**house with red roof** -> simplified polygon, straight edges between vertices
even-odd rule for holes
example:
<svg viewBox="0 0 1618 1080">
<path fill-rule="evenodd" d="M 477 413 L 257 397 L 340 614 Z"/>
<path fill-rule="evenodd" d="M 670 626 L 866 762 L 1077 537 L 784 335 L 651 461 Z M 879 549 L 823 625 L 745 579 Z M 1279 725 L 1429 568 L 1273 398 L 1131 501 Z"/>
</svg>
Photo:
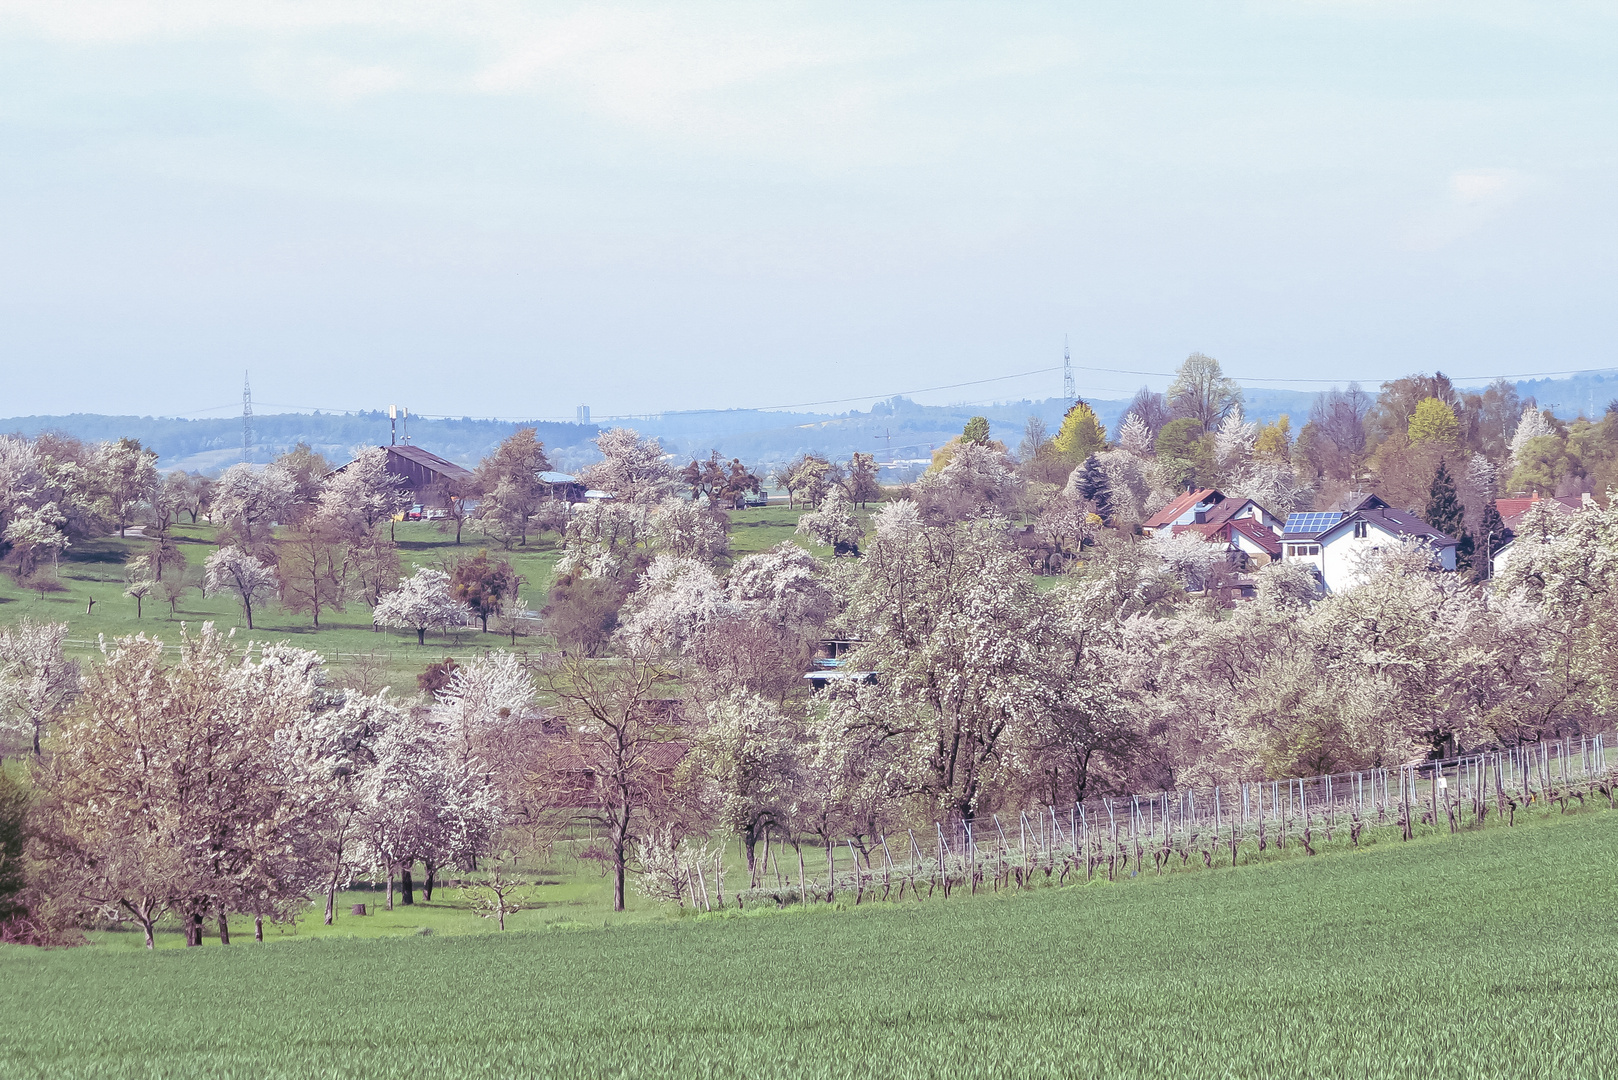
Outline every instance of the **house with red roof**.
<svg viewBox="0 0 1618 1080">
<path fill-rule="evenodd" d="M 1545 497 L 1534 491 L 1531 496 L 1523 497 L 1502 498 L 1495 501 L 1496 508 L 1506 528 L 1515 532 L 1528 509 L 1538 503 L 1545 502 L 1547 509 L 1559 514 L 1572 514 L 1584 508 L 1586 496 L 1569 496 Z"/>
</svg>

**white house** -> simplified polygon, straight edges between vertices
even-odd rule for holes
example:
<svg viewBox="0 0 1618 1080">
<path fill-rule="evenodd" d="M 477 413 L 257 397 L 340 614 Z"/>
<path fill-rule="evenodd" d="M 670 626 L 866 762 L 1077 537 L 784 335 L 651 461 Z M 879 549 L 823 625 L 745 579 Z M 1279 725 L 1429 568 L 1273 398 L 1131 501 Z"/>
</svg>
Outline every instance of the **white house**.
<svg viewBox="0 0 1618 1080">
<path fill-rule="evenodd" d="M 1490 574 L 1491 580 L 1499 576 L 1507 567 L 1515 551 L 1515 540 L 1510 540 L 1495 550 L 1490 559 Z"/>
<path fill-rule="evenodd" d="M 1185 528 L 1196 527 L 1205 532 L 1204 526 L 1213 527 L 1236 521 L 1249 522 L 1279 535 L 1283 527 L 1283 520 L 1252 499 L 1228 497 L 1215 489 L 1199 489 L 1177 497 L 1142 524 L 1143 532 L 1149 536 L 1166 527 L 1176 533 Z"/>
<path fill-rule="evenodd" d="M 1327 592 L 1341 592 L 1362 582 L 1361 566 L 1365 557 L 1409 537 L 1429 542 L 1434 551 L 1435 568 L 1455 571 L 1457 541 L 1434 529 L 1413 512 L 1393 509 L 1376 496 L 1361 497 L 1349 509 L 1298 513 L 1289 516 L 1282 538 L 1282 560 L 1310 564 Z"/>
</svg>

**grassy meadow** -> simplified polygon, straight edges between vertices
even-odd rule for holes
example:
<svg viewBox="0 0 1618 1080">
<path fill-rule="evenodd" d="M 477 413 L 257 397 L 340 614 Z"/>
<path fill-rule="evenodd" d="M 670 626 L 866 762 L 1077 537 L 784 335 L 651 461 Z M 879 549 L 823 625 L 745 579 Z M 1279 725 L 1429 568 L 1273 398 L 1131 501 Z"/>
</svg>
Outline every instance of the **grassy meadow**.
<svg viewBox="0 0 1618 1080">
<path fill-rule="evenodd" d="M 956 899 L 801 908 L 611 922 L 556 919 L 503 933 L 457 934 L 447 914 L 441 932 L 377 939 L 302 934 L 287 943 L 169 950 L 0 950 L 12 1013 L 0 1030 L 0 1074 L 10 1077 L 362 1077 L 382 1073 L 481 1076 L 869 1076 L 1456 1077 L 1618 1077 L 1618 866 L 1613 857 L 1618 814 L 1603 810 L 1255 866 Z"/>
<path fill-rule="evenodd" d="M 82 656 L 93 652 L 99 635 L 115 636 L 143 632 L 171 640 L 178 635 L 181 623 L 197 624 L 210 619 L 222 627 L 236 627 L 239 639 L 261 642 L 285 641 L 323 653 L 339 675 L 361 666 L 372 667 L 380 681 L 402 693 L 415 693 L 415 677 L 429 664 L 447 656 L 466 657 L 487 648 L 510 647 L 509 639 L 471 629 L 429 634 L 425 648 L 417 646 L 414 631 L 372 628 L 369 608 L 354 602 L 341 612 L 322 612 L 320 629 L 315 629 L 309 616 L 290 613 L 274 603 L 255 609 L 253 631 L 247 630 L 238 605 L 229 595 L 205 597 L 200 588 L 204 560 L 215 550 L 214 529 L 206 523 L 179 525 L 173 530 L 185 555 L 188 580 L 195 584 L 173 610 L 154 592 L 145 599 L 138 618 L 136 601 L 125 596 L 125 562 L 141 553 L 150 542 L 139 536 L 108 536 L 76 543 L 62 555 L 58 576 L 63 591 L 38 594 L 0 575 L 0 626 L 24 617 L 70 624 L 70 650 Z M 468 526 L 459 546 L 433 522 L 400 522 L 394 527 L 403 571 L 408 575 L 417 566 L 438 566 L 486 546 L 494 554 L 509 559 L 525 580 L 522 594 L 533 610 L 543 606 L 561 549 L 555 533 L 530 538 L 528 545 L 504 551 Z M 814 546 L 794 532 L 801 510 L 772 506 L 731 514 L 733 555 L 739 557 L 790 539 L 829 559 L 831 550 Z M 517 649 L 550 648 L 548 638 L 536 636 L 517 639 Z"/>
</svg>

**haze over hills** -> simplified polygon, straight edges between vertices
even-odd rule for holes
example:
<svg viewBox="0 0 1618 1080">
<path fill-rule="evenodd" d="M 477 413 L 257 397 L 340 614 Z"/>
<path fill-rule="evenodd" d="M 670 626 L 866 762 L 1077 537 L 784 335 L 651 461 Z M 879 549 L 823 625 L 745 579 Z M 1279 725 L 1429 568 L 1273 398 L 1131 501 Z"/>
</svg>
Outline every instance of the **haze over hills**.
<svg viewBox="0 0 1618 1080">
<path fill-rule="evenodd" d="M 926 406 L 904 397 L 893 397 L 865 409 L 836 413 L 742 409 L 680 411 L 633 418 L 603 418 L 596 424 L 412 416 L 403 430 L 412 442 L 456 462 L 470 466 L 518 427 L 535 426 L 557 469 L 576 470 L 597 457 L 590 441 L 605 427 L 627 426 L 658 437 L 674 455 L 703 457 L 713 450 L 767 467 L 810 451 L 844 459 L 855 451 L 876 452 L 880 461 L 920 460 L 961 431 L 967 420 L 980 414 L 990 420 L 992 436 L 1015 448 L 1028 417 L 1039 416 L 1054 432 L 1066 407 L 1062 398 Z M 0 420 L 0 430 L 30 435 L 55 429 L 90 441 L 132 436 L 159 453 L 161 468 L 216 473 L 241 459 L 241 417 L 194 419 L 81 413 L 55 416 L 25 416 Z M 254 416 L 255 461 L 267 461 L 302 440 L 333 461 L 346 460 L 357 446 L 388 443 L 391 425 L 385 410 L 351 413 L 274 413 Z M 1618 369 L 1563 378 L 1517 381 L 1517 392 L 1565 418 L 1599 415 L 1618 394 Z M 1315 392 L 1246 387 L 1244 393 L 1246 418 L 1268 423 L 1287 413 L 1296 431 L 1306 421 Z M 1128 399 L 1088 399 L 1110 432 L 1115 432 L 1128 404 Z"/>
</svg>

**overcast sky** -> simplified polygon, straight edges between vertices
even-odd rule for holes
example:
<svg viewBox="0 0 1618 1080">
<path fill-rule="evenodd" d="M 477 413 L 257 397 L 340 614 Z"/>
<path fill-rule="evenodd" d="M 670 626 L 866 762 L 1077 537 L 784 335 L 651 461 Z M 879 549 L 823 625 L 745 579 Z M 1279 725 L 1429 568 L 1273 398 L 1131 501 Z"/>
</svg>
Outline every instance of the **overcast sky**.
<svg viewBox="0 0 1618 1080">
<path fill-rule="evenodd" d="M 0 0 L 0 415 L 79 411 L 220 415 L 236 410 L 245 368 L 260 407 L 374 408 L 396 401 L 424 414 L 569 417 L 581 402 L 604 414 L 875 396 L 1058 366 L 1066 333 L 1077 365 L 1161 372 L 1201 349 L 1239 377 L 1379 379 L 1434 367 L 1465 376 L 1613 366 L 1618 199 L 1618 7 L 1612 4 L 1387 3 L 538 5 L 476 0 L 254 4 L 240 0 Z M 1058 396 L 1059 371 L 922 395 L 933 402 Z M 1081 370 L 1080 393 L 1115 398 L 1156 379 Z"/>
</svg>

